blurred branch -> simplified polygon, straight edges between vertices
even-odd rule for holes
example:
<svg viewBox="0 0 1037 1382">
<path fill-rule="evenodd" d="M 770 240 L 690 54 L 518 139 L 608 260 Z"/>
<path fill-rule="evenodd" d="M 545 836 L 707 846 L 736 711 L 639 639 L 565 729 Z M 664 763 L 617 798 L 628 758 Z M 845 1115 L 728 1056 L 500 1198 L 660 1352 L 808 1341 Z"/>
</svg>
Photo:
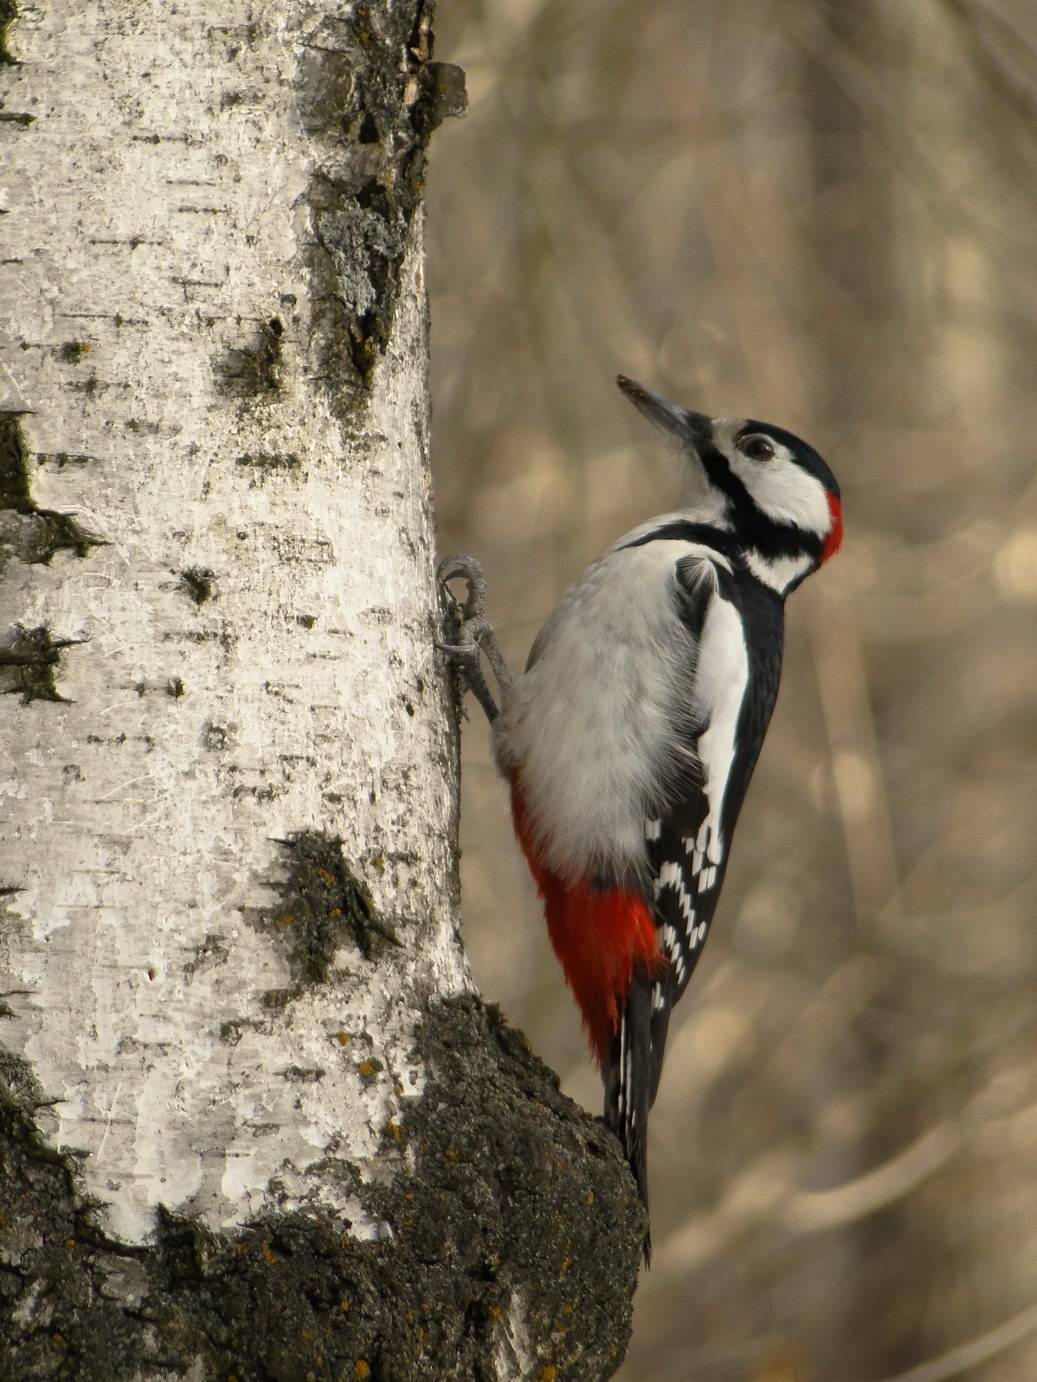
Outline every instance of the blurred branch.
<svg viewBox="0 0 1037 1382">
<path fill-rule="evenodd" d="M 993 95 L 1000 98 L 1012 111 L 1019 120 L 1021 130 L 1031 141 L 1034 136 L 1034 117 L 1037 112 L 1037 81 L 1011 68 L 1008 56 L 1009 50 L 1016 59 L 1026 58 L 1037 67 L 1037 49 L 1019 28 L 1011 23 L 984 0 L 941 0 L 942 6 L 971 42 L 970 53 L 984 76 Z M 1004 47 L 995 47 L 984 27 L 998 32 Z"/>
<path fill-rule="evenodd" d="M 781 1209 L 780 1221 L 794 1233 L 807 1233 L 832 1229 L 863 1218 L 884 1208 L 914 1191 L 921 1183 L 947 1163 L 961 1146 L 961 1134 L 948 1123 L 941 1123 L 925 1133 L 898 1155 L 877 1168 L 846 1184 L 827 1191 L 795 1193 Z"/>
<path fill-rule="evenodd" d="M 682 1273 L 718 1258 L 744 1235 L 767 1223 L 798 1237 L 838 1229 L 881 1211 L 915 1193 L 930 1178 L 962 1153 L 967 1154 L 982 1136 L 992 1130 L 1003 1141 L 1013 1125 L 1031 1121 L 1037 1105 L 1020 1101 L 1016 1108 L 1003 1109 L 985 1086 L 959 1110 L 955 1120 L 944 1120 L 927 1130 L 905 1149 L 860 1176 L 826 1191 L 805 1191 L 794 1189 L 795 1159 L 791 1146 L 773 1147 L 740 1171 L 722 1200 L 711 1213 L 695 1215 L 666 1240 L 660 1259 L 674 1273 Z"/>
<path fill-rule="evenodd" d="M 944 224 L 1001 238 L 1016 254 L 1025 254 L 1023 240 L 1011 232 L 1002 221 L 983 216 L 981 206 L 948 190 L 940 162 L 930 154 L 931 146 L 904 122 L 903 101 L 865 64 L 831 24 L 828 12 L 811 3 L 781 12 L 789 38 L 823 69 L 850 105 L 904 182 L 924 198 L 930 210 L 938 213 Z M 887 128 L 887 119 L 891 114 L 896 122 L 894 130 Z M 942 0 L 949 5 L 958 0 Z"/>
<path fill-rule="evenodd" d="M 1009 1319 L 991 1331 L 955 1348 L 936 1358 L 889 1378 L 884 1382 L 939 1382 L 956 1377 L 981 1365 L 1037 1330 L 1037 1303 Z"/>
<path fill-rule="evenodd" d="M 810 604 L 810 639 L 832 761 L 833 775 L 859 926 L 873 923 L 880 909 L 894 907 L 900 894 L 892 820 L 869 689 L 867 669 L 854 617 L 849 607 L 838 608 L 815 591 Z"/>
</svg>

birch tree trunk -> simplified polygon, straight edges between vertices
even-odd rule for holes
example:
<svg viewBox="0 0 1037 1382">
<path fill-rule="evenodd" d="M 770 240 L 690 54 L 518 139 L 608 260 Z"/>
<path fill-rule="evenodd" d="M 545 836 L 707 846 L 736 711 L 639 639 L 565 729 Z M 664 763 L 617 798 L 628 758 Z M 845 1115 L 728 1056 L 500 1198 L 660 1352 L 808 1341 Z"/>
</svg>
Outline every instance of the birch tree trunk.
<svg viewBox="0 0 1037 1382">
<path fill-rule="evenodd" d="M 213 0 L 22 4 L 0 3 L 0 139 L 5 147 L 2 316 L 6 367 L 0 391 L 1 728 L 0 999 L 0 1375 L 20 1378 L 607 1377 L 625 1351 L 641 1224 L 625 1168 L 609 1133 L 560 1096 L 554 1078 L 473 992 L 459 935 L 456 872 L 456 715 L 433 649 L 438 623 L 428 465 L 427 326 L 419 205 L 429 132 L 461 99 L 458 72 L 430 61 L 430 11 L 421 0 Z"/>
</svg>

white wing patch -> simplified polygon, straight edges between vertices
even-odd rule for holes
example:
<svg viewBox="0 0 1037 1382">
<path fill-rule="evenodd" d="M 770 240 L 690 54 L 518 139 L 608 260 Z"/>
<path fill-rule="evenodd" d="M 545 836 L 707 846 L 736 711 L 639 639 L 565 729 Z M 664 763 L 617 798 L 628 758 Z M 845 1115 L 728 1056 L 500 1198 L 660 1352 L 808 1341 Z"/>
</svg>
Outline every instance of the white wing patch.
<svg viewBox="0 0 1037 1382">
<path fill-rule="evenodd" d="M 695 708 L 709 726 L 698 738 L 698 753 L 702 768 L 708 812 L 694 843 L 692 870 L 701 891 L 714 886 L 725 848 L 721 825 L 723 804 L 735 750 L 735 734 L 748 680 L 748 653 L 741 619 L 733 604 L 716 593 L 708 606 L 700 640 L 694 683 Z"/>
<path fill-rule="evenodd" d="M 632 1067 L 632 1058 L 627 1027 L 627 1018 L 625 1010 L 620 1021 L 619 1085 L 618 1089 L 617 1110 L 622 1123 L 626 1122 L 629 1113 L 631 1127 L 636 1118 L 636 1108 L 630 1108 L 629 1097 L 633 1088 Z"/>
</svg>

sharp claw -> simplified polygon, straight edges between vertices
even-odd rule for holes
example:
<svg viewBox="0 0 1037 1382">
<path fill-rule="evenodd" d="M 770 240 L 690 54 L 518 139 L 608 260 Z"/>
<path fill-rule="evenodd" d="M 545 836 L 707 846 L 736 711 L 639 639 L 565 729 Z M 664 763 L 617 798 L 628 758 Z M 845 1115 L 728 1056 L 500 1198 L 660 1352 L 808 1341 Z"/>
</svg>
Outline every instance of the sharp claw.
<svg viewBox="0 0 1037 1382">
<path fill-rule="evenodd" d="M 485 582 L 484 570 L 481 563 L 475 559 L 464 554 L 452 554 L 442 558 L 437 567 L 437 577 L 441 582 L 445 582 L 457 576 L 464 576 L 471 581 L 475 580 L 481 583 Z"/>
<path fill-rule="evenodd" d="M 463 620 L 456 630 L 457 642 L 436 642 L 435 646 L 438 650 L 455 659 L 465 659 L 477 661 L 482 650 L 482 640 L 493 636 L 492 627 L 483 616 Z"/>
<path fill-rule="evenodd" d="M 478 661 L 479 649 L 475 643 L 468 643 L 456 644 L 436 642 L 434 646 L 440 652 L 444 654 L 454 661 Z"/>
<path fill-rule="evenodd" d="M 482 564 L 475 559 L 464 554 L 452 554 L 442 559 L 437 568 L 437 578 L 443 588 L 454 602 L 455 608 L 459 608 L 465 621 L 485 615 L 485 608 L 487 584 Z M 455 578 L 462 578 L 466 581 L 468 589 L 463 605 L 453 594 L 448 583 Z"/>
<path fill-rule="evenodd" d="M 506 691 L 510 681 L 486 613 L 486 580 L 482 564 L 475 559 L 463 554 L 452 554 L 442 559 L 437 568 L 437 579 L 449 599 L 448 632 L 457 641 L 436 643 L 436 648 L 452 661 L 481 705 L 491 724 L 499 716 L 499 709 L 483 675 L 480 660 L 485 652 L 502 691 Z M 455 595 L 448 583 L 454 578 L 463 578 L 468 585 L 463 604 Z"/>
</svg>

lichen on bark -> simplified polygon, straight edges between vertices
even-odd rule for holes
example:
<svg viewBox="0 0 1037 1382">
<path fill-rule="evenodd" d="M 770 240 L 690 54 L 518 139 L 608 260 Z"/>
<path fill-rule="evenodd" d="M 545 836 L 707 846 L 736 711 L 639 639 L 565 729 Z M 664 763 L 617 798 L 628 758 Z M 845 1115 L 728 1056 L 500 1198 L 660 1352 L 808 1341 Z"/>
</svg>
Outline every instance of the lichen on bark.
<svg viewBox="0 0 1037 1382">
<path fill-rule="evenodd" d="M 18 16 L 18 7 L 14 0 L 0 0 L 0 65 L 14 65 L 17 61 L 11 53 L 8 44 L 8 33 L 11 25 Z"/>
<path fill-rule="evenodd" d="M 307 194 L 314 240 L 308 255 L 314 302 L 312 329 L 319 366 L 336 411 L 343 416 L 365 394 L 375 364 L 388 343 L 412 219 L 420 207 L 425 177 L 427 140 L 444 115 L 465 112 L 464 73 L 453 65 L 432 63 L 431 3 L 416 6 L 358 3 L 351 11 L 323 19 L 309 35 L 299 66 L 299 107 L 304 126 L 319 154 Z"/>
</svg>

